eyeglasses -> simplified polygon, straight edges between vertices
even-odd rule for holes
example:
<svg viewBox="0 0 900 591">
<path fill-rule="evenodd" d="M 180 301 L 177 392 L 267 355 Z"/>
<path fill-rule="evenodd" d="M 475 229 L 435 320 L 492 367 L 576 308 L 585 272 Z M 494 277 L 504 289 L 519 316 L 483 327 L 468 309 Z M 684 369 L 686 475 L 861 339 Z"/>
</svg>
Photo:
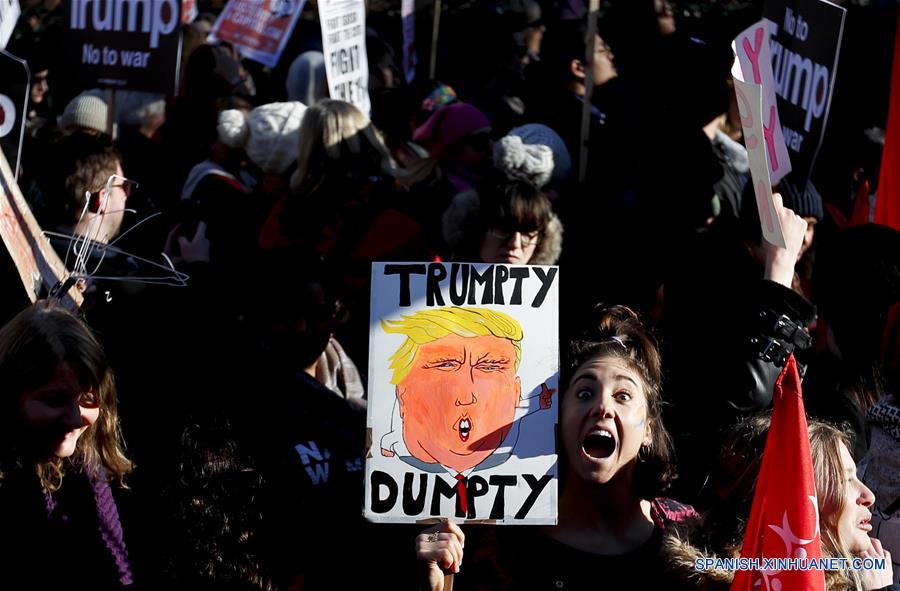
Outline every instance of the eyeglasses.
<svg viewBox="0 0 900 591">
<path fill-rule="evenodd" d="M 488 230 L 488 234 L 497 239 L 503 242 L 507 242 L 517 234 L 521 237 L 521 243 L 523 247 L 529 247 L 535 245 L 539 242 L 541 235 L 540 231 L 534 231 L 527 234 L 519 231 L 505 231 L 494 228 Z"/>
<path fill-rule="evenodd" d="M 109 195 L 114 188 L 121 188 L 127 200 L 131 196 L 134 191 L 140 184 L 135 181 L 115 174 L 110 176 L 105 185 L 106 194 Z M 95 213 L 99 212 L 101 204 L 101 194 L 102 188 L 88 194 L 88 208 L 90 212 Z"/>
</svg>

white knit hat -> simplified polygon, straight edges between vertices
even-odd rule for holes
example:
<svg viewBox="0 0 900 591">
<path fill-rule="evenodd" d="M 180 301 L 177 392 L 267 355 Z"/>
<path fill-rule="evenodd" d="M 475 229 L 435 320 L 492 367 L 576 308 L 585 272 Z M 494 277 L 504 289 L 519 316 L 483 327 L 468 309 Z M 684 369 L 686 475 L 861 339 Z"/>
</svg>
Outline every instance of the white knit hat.
<svg viewBox="0 0 900 591">
<path fill-rule="evenodd" d="M 86 128 L 106 133 L 107 129 L 108 107 L 102 91 L 96 89 L 83 92 L 71 100 L 66 106 L 60 118 L 60 127 L 76 126 Z"/>
<path fill-rule="evenodd" d="M 296 102 L 270 103 L 256 108 L 246 115 L 243 111 L 232 109 L 221 112 L 219 116 L 218 134 L 221 141 L 231 147 L 244 147 L 249 158 L 266 173 L 283 173 L 297 158 L 299 147 L 299 129 L 306 106 L 302 103 Z"/>
</svg>

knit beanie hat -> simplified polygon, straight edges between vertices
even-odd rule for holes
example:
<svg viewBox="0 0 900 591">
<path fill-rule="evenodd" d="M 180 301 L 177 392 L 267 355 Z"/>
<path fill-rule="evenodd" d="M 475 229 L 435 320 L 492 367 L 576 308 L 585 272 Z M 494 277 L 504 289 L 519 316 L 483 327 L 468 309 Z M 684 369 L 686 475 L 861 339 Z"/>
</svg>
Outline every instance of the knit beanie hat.
<svg viewBox="0 0 900 591">
<path fill-rule="evenodd" d="M 107 132 L 108 107 L 102 90 L 96 89 L 83 92 L 71 100 L 66 106 L 60 120 L 60 127 L 66 127 L 75 126 L 92 129 L 103 133 Z"/>
<path fill-rule="evenodd" d="M 824 216 L 822 198 L 811 181 L 807 182 L 805 190 L 801 191 L 800 185 L 790 178 L 784 178 L 779 185 L 779 190 L 783 199 L 784 205 L 792 210 L 798 215 L 802 217 L 814 217 L 817 221 L 821 221 Z"/>
<path fill-rule="evenodd" d="M 439 109 L 426 120 L 424 124 L 415 130 L 413 136 L 413 141 L 426 149 L 431 157 L 437 157 L 450 145 L 462 139 L 481 133 L 487 133 L 491 131 L 491 123 L 485 114 L 475 107 L 469 104 L 458 102 Z"/>
<path fill-rule="evenodd" d="M 299 129 L 306 107 L 303 103 L 296 102 L 272 103 L 260 106 L 248 113 L 232 108 L 219 114 L 218 132 L 220 140 L 231 148 L 244 147 L 249 158 L 266 173 L 283 173 L 297 158 L 299 147 Z"/>
<path fill-rule="evenodd" d="M 494 145 L 494 161 L 497 168 L 510 178 L 527 181 L 539 188 L 543 187 L 550 179 L 554 168 L 553 154 L 550 148 L 544 145 L 525 145 L 521 137 L 513 135 L 507 135 Z"/>
<path fill-rule="evenodd" d="M 513 129 L 509 132 L 509 136 L 518 136 L 526 146 L 547 146 L 552 152 L 552 173 L 550 179 L 553 183 L 558 184 L 567 180 L 571 172 L 571 159 L 564 140 L 550 127 L 540 124 L 527 124 Z"/>
</svg>

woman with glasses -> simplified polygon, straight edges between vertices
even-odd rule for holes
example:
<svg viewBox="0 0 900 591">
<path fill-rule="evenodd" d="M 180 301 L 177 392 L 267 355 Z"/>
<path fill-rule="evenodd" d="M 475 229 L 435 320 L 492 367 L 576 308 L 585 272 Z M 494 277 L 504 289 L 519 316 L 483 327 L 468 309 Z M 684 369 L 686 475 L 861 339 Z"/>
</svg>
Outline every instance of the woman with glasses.
<svg viewBox="0 0 900 591">
<path fill-rule="evenodd" d="M 456 195 L 443 217 L 443 236 L 455 260 L 488 263 L 552 265 L 558 261 L 562 248 L 563 225 L 553 211 L 549 199 L 534 182 L 539 177 L 545 182 L 551 176 L 522 173 L 522 168 L 539 168 L 540 164 L 512 167 L 499 156 L 496 163 L 503 172 L 495 172 L 478 192 L 469 191 Z M 549 167 L 552 172 L 552 159 Z"/>
</svg>

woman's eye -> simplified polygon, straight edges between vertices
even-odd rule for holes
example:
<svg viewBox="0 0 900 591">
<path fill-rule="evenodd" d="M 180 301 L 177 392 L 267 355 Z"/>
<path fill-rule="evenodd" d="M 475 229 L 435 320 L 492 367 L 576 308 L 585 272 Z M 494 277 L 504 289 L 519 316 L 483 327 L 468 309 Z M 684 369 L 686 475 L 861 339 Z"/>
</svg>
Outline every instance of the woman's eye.
<svg viewBox="0 0 900 591">
<path fill-rule="evenodd" d="M 581 400 L 586 400 L 590 399 L 593 395 L 593 394 L 594 393 L 589 390 L 581 390 L 576 392 L 576 399 Z"/>
<path fill-rule="evenodd" d="M 79 397 L 79 405 L 87 407 L 93 407 L 98 406 L 99 400 L 96 394 L 92 392 L 86 392 Z"/>
<path fill-rule="evenodd" d="M 616 394 L 616 398 L 622 401 L 627 402 L 633 399 L 632 395 L 628 392 L 624 391 L 621 391 Z"/>
</svg>

